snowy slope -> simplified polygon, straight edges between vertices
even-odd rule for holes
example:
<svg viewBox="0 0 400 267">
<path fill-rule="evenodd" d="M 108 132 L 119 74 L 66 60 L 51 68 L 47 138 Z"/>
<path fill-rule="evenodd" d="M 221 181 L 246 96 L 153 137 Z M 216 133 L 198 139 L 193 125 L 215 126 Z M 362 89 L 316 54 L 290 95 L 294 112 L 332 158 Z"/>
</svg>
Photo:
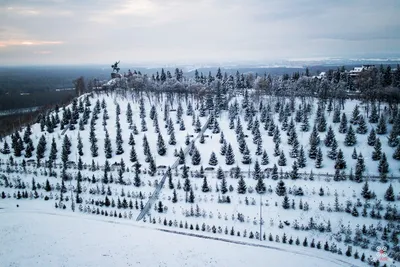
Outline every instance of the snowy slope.
<svg viewBox="0 0 400 267">
<path fill-rule="evenodd" d="M 308 266 L 312 267 L 323 266 L 329 267 L 346 266 L 346 264 L 334 258 L 323 259 L 311 253 L 305 255 L 301 252 L 293 252 L 282 251 L 278 248 L 253 247 L 248 244 L 238 244 L 168 233 L 134 224 L 109 220 L 98 220 L 89 216 L 77 216 L 73 214 L 56 212 L 46 213 L 35 209 L 27 203 L 20 203 L 21 207 L 17 208 L 9 202 L 0 202 L 0 261 L 2 267 L 15 266 L 43 266 L 54 267 L 63 266 L 67 267 L 86 266 L 209 266 L 267 266 L 271 267 L 286 266 Z"/>
<path fill-rule="evenodd" d="M 282 197 L 274 193 L 278 181 L 268 176 L 263 180 L 267 190 L 261 197 L 254 190 L 257 182 L 252 176 L 255 160 L 261 161 L 261 156 L 255 155 L 256 146 L 252 141 L 252 135 L 244 119 L 244 110 L 240 108 L 239 114 L 253 161 L 250 165 L 243 165 L 234 129 L 229 129 L 228 111 L 223 111 L 217 119 L 228 143 L 232 144 L 236 162 L 229 166 L 225 164 L 225 156 L 220 155 L 219 133 L 213 134 L 210 128 L 205 132 L 207 136 L 203 145 L 198 138 L 195 144 L 201 155 L 200 165 L 194 166 L 189 155 L 185 161 L 192 171 L 198 171 L 200 166 L 210 167 L 209 160 L 212 150 L 217 154 L 218 166 L 225 171 L 227 188 L 232 188 L 224 195 L 217 188 L 221 188 L 221 180 L 216 178 L 216 171 L 206 171 L 205 175 L 210 188 L 210 192 L 202 192 L 203 179 L 190 172 L 189 177 L 194 194 L 194 203 L 186 203 L 181 166 L 173 171 L 172 182 L 176 190 L 177 202 L 173 204 L 172 199 L 174 190 L 170 189 L 167 180 L 158 200 L 167 208 L 162 211 L 152 208 L 139 225 L 218 238 L 226 238 L 242 242 L 255 242 L 260 230 L 260 210 L 263 215 L 262 233 L 266 238 L 260 242 L 263 246 L 281 247 L 286 250 L 318 255 L 327 259 L 334 257 L 361 265 L 361 260 L 343 255 L 360 229 L 365 226 L 376 230 L 374 236 L 364 233 L 363 240 L 353 246 L 353 253 L 365 254 L 366 258 L 375 256 L 377 246 L 391 244 L 388 240 L 382 241 L 383 228 L 389 225 L 388 220 L 370 216 L 372 209 L 383 217 L 388 206 L 397 203 L 384 200 L 384 194 L 390 183 L 381 183 L 377 178 L 369 181 L 370 188 L 378 198 L 366 202 L 361 195 L 363 184 L 347 180 L 335 182 L 324 174 L 334 174 L 334 161 L 326 157 L 327 148 L 323 143 L 326 132 L 320 133 L 322 150 L 324 157 L 322 168 L 316 170 L 314 160 L 307 157 L 307 165 L 298 172 L 307 174 L 296 180 L 284 179 L 290 204 L 295 203 L 290 209 L 282 209 Z M 82 218 L 82 226 L 89 232 L 91 224 L 99 224 L 98 220 L 132 225 L 141 210 L 140 206 L 146 203 L 165 170 L 160 168 L 154 177 L 143 173 L 150 166 L 145 161 L 142 139 L 146 136 L 157 166 L 173 164 L 177 158 L 173 155 L 175 149 L 185 148 L 185 138 L 187 134 L 195 136 L 192 116 L 186 116 L 188 101 L 193 105 L 195 117 L 199 116 L 199 99 L 192 95 L 187 97 L 167 99 L 166 94 L 143 94 L 147 127 L 147 131 L 142 131 L 139 107 L 139 95 L 129 93 L 126 97 L 114 93 L 96 95 L 90 99 L 92 115 L 96 101 L 105 101 L 109 117 L 106 127 L 101 124 L 105 109 L 101 108 L 95 127 L 99 155 L 93 158 L 90 149 L 89 135 L 90 122 L 81 131 L 77 124 L 75 130 L 67 130 L 63 136 L 59 124 L 52 134 L 41 130 L 39 124 L 33 125 L 31 138 L 35 149 L 41 135 L 46 137 L 47 147 L 43 161 L 49 158 L 52 137 L 56 140 L 58 152 L 56 162 L 61 162 L 61 149 L 64 136 L 68 136 L 72 144 L 69 160 L 78 162 L 77 138 L 79 133 L 83 142 L 83 163 L 89 166 L 81 170 L 82 204 L 76 205 L 75 213 L 71 212 L 71 201 L 65 197 L 75 197 L 78 168 L 69 168 L 65 171 L 72 178 L 65 182 L 68 191 L 64 194 L 64 200 L 60 202 L 61 167 L 53 168 L 58 177 L 48 176 L 48 168 L 29 166 L 24 170 L 20 162 L 27 159 L 24 152 L 13 160 L 18 164 L 10 164 L 9 159 L 12 154 L 0 154 L 0 193 L 4 193 L 5 199 L 0 198 L 0 207 L 13 207 L 17 204 L 30 207 L 25 211 L 40 210 L 41 215 L 34 215 L 31 219 L 37 221 L 45 213 L 67 214 L 65 226 L 59 219 L 49 218 L 49 226 L 61 224 L 62 229 L 57 239 L 70 239 L 68 233 L 80 226 L 68 217 Z M 104 148 L 105 128 L 109 134 L 112 146 L 112 157 L 108 160 L 110 165 L 123 159 L 129 169 L 123 175 L 124 185 L 117 182 L 118 170 L 112 168 L 107 177 L 113 177 L 113 182 L 103 182 L 104 171 L 101 167 L 106 160 Z M 134 175 L 133 164 L 130 160 L 129 136 L 132 132 L 127 121 L 126 111 L 128 103 L 132 106 L 133 120 L 139 131 L 134 135 L 137 158 L 142 165 L 141 184 L 137 187 L 133 185 Z M 390 166 L 388 176 L 394 188 L 394 196 L 399 195 L 399 162 L 391 157 L 395 149 L 387 145 L 386 134 L 381 136 L 382 150 L 386 152 Z M 365 145 L 367 135 L 357 134 L 356 150 L 364 155 L 366 168 L 365 177 L 378 174 L 377 162 L 370 159 L 373 147 Z M 347 163 L 346 174 L 355 168 L 356 160 L 351 158 L 353 147 L 344 146 L 344 134 L 337 133 L 338 124 L 332 124 L 332 113 L 326 113 L 327 124 L 333 126 L 339 146 L 343 151 Z M 152 105 L 156 108 L 159 127 L 167 149 L 166 155 L 160 156 L 157 152 L 157 137 L 149 112 Z M 260 128 L 263 147 L 267 152 L 270 162 L 261 168 L 271 168 L 279 158 L 273 156 L 274 143 L 261 123 Z M 120 120 L 124 153 L 116 156 L 116 111 L 117 103 L 121 109 Z M 248 190 L 243 195 L 237 192 L 238 180 L 229 175 L 229 170 L 237 165 L 242 168 L 242 174 Z M 174 124 L 176 145 L 170 145 L 164 115 L 164 106 L 167 102 L 170 106 L 168 114 Z M 289 155 L 290 148 L 285 131 L 281 131 L 281 148 L 286 155 L 288 165 L 277 168 L 290 172 L 294 161 Z M 163 233 L 151 232 L 141 236 L 140 231 L 122 226 L 125 230 L 142 239 L 136 247 L 142 257 L 141 242 L 154 234 L 157 240 L 167 240 Z M 117 236 L 125 236 L 122 230 L 110 230 L 111 226 L 95 228 L 102 233 L 90 232 L 95 238 L 108 237 L 113 233 Z M 215 255 L 216 248 L 193 255 L 201 264 L 208 261 L 201 256 L 210 253 L 223 267 L 225 255 Z M 295 123 L 299 141 L 307 151 L 311 130 L 302 133 L 299 129 L 301 123 Z M 178 103 L 182 103 L 185 130 L 180 131 L 176 113 Z M 362 105 L 360 101 L 347 101 L 343 110 L 349 120 L 355 104 Z M 123 208 L 117 205 L 104 206 L 106 196 L 115 203 L 125 200 L 133 205 Z M 167 266 L 184 266 L 186 262 L 169 262 L 167 256 L 166 263 L 151 261 L 152 265 Z M 317 99 L 309 99 L 312 106 L 310 125 L 314 124 Z M 299 239 L 299 245 L 282 244 L 283 235 L 294 240 Z M 119 250 L 117 244 L 106 244 L 102 246 L 111 251 Z M 279 113 L 272 112 L 271 117 L 280 128 Z M 335 192 L 337 192 L 340 211 L 332 211 L 335 203 Z M 313 239 L 322 244 L 322 249 L 310 248 Z M 267 96 L 263 104 L 271 102 L 272 108 L 277 99 Z M 100 166 L 99 170 L 90 170 L 92 160 Z M 219 198 L 230 196 L 230 203 L 220 203 Z M 32 189 L 32 178 L 42 187 L 38 189 Z M 325 242 L 335 249 L 326 252 L 323 247 Z M 316 226 L 311 230 L 307 228 L 312 217 Z M 26 192 L 26 199 L 18 199 L 18 192 Z M 53 207 L 61 203 L 67 207 L 65 211 Z M 184 244 L 185 237 L 177 237 L 176 244 Z M 31 220 L 23 214 L 14 221 Z M 208 117 L 208 110 L 206 115 L 199 118 L 202 126 Z M 293 193 L 300 187 L 304 190 L 303 196 Z M 182 245 L 181 253 L 195 249 Z M 309 204 L 308 211 L 300 207 L 300 202 Z M 30 234 L 43 230 L 33 228 L 25 231 Z M 47 180 L 51 186 L 51 191 L 43 190 Z M 89 245 L 100 241 L 89 236 Z M 311 181 L 308 175 L 312 170 L 315 178 Z M 255 253 L 249 252 L 249 258 L 257 258 Z M 11 146 L 11 137 L 5 137 L 6 142 Z M 350 243 L 344 242 L 346 235 L 350 236 Z M 266 256 L 275 259 L 275 251 Z M 8 177 L 10 185 L 6 186 L 4 177 Z M 400 229 L 398 222 L 390 229 Z M 8 240 L 19 237 L 11 233 Z M 170 247 L 170 244 L 162 244 L 158 248 Z M 241 102 L 243 97 L 237 97 L 232 100 Z M 366 205 L 366 216 L 360 215 Z M 349 202 L 350 212 L 344 211 Z M 296 221 L 300 229 L 293 229 Z M 368 124 L 369 130 L 377 124 Z M 36 149 L 30 159 L 35 159 Z M 308 244 L 303 246 L 303 240 L 308 240 Z M 260 111 L 254 117 L 260 119 Z M 4 141 L 0 142 L 0 150 L 4 145 Z M 66 252 L 74 248 L 68 245 Z M 88 253 L 86 249 L 76 253 Z M 328 224 L 332 230 L 325 231 Z M 85 243 L 79 238 L 77 244 Z M 243 220 L 239 220 L 239 214 L 243 215 Z M 226 253 L 235 257 L 237 253 Z M 21 229 L 28 226 L 21 223 Z M 392 127 L 388 123 L 388 133 Z M 34 223 L 28 227 L 38 227 Z M 53 250 L 53 254 L 63 255 Z M 150 247 L 157 241 L 145 246 Z M 62 119 L 62 110 L 58 114 Z M 22 129 L 20 136 L 25 135 Z M 364 108 L 360 112 L 365 115 Z M 270 242 L 269 235 L 274 238 Z M 14 253 L 14 245 L 10 249 Z M 70 258 L 71 254 L 64 256 Z"/>
</svg>

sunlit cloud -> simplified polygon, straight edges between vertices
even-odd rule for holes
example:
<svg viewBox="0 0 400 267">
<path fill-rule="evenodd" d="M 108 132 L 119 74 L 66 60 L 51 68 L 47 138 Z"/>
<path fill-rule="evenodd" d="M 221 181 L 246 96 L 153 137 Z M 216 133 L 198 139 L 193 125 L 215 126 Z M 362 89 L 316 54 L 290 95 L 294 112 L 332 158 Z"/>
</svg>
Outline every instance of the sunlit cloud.
<svg viewBox="0 0 400 267">
<path fill-rule="evenodd" d="M 19 46 L 36 46 L 55 45 L 59 45 L 64 43 L 60 41 L 41 41 L 25 40 L 21 41 L 13 40 L 10 40 L 6 41 L 0 41 L 0 47 Z"/>
<path fill-rule="evenodd" d="M 165 16 L 162 11 L 163 10 L 161 6 L 156 4 L 149 0 L 135 0 L 133 1 L 121 1 L 112 6 L 107 9 L 95 10 L 90 12 L 89 21 L 98 23 L 113 24 L 120 22 L 121 18 L 131 16 L 132 19 L 143 18 L 151 18 L 153 22 L 159 18 Z"/>
<path fill-rule="evenodd" d="M 48 54 L 52 54 L 52 51 L 47 51 L 49 50 L 45 51 L 34 51 L 34 54 L 44 55 Z"/>
<path fill-rule="evenodd" d="M 49 7 L 44 7 L 38 8 L 27 6 L 10 6 L 6 7 L 0 7 L 0 14 L 4 14 L 10 16 L 22 16 L 20 17 L 29 16 L 34 16 L 36 17 L 40 15 L 42 17 L 50 17 L 69 16 L 73 15 L 73 12 L 69 10 L 57 9 Z"/>
<path fill-rule="evenodd" d="M 4 10 L 8 12 L 6 13 L 11 13 L 21 15 L 35 16 L 40 14 L 41 12 L 38 10 L 33 8 L 27 7 L 18 7 L 11 6 L 4 8 L 0 8 L 0 11 Z"/>
</svg>

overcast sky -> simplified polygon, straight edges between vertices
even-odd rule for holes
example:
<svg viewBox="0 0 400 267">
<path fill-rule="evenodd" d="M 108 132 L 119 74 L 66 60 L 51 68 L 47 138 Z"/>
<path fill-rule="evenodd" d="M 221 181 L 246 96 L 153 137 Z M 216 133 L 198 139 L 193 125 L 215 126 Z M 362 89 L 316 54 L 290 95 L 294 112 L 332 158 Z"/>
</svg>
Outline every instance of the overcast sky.
<svg viewBox="0 0 400 267">
<path fill-rule="evenodd" d="M 128 63 L 186 63 L 258 61 L 305 58 L 336 57 L 355 58 L 400 55 L 400 0 L 338 0 L 334 1 L 316 0 L 121 0 L 0 0 L 0 65 L 17 64 L 62 64 L 111 63 L 116 60 Z"/>
</svg>

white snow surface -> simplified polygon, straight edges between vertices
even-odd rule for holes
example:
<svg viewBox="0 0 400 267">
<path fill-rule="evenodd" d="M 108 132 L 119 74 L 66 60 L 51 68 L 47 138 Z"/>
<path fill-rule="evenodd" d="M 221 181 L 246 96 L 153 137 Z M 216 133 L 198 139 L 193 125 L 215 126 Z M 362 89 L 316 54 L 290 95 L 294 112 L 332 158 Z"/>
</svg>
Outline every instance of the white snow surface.
<svg viewBox="0 0 400 267">
<path fill-rule="evenodd" d="M 301 251 L 286 251 L 278 246 L 269 248 L 251 246 L 251 243 L 239 244 L 188 236 L 172 233 L 168 233 L 126 220 L 119 220 L 111 218 L 99 218 L 92 216 L 84 216 L 69 212 L 61 212 L 56 210 L 49 212 L 40 205 L 34 204 L 30 201 L 18 202 L 10 200 L 0 202 L 0 266 L 4 267 L 9 266 L 67 266 L 182 266 L 278 266 L 323 266 L 327 267 L 340 266 L 352 266 L 340 261 L 341 256 L 324 253 L 325 259 L 313 253 L 305 253 Z M 17 202 L 21 207 L 16 207 Z"/>
</svg>

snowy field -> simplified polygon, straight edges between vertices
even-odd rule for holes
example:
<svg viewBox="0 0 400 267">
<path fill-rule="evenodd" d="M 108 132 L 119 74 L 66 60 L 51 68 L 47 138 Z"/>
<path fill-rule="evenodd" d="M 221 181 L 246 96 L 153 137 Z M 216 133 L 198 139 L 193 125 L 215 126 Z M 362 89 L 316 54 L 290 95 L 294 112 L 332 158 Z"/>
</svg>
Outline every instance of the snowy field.
<svg viewBox="0 0 400 267">
<path fill-rule="evenodd" d="M 20 208 L 16 208 L 15 202 L 3 201 L 0 205 L 0 262 L 2 267 L 46 266 L 50 267 L 69 266 L 73 267 L 82 266 L 92 267 L 115 266 L 217 266 L 264 266 L 275 267 L 282 266 L 293 267 L 302 266 L 317 267 L 321 266 L 332 267 L 350 265 L 340 261 L 338 256 L 324 259 L 315 254 L 298 251 L 291 252 L 281 251 L 280 247 L 267 248 L 251 246 L 251 244 L 237 244 L 164 232 L 131 222 L 79 215 L 69 212 L 64 212 L 40 210 L 37 205 L 32 205 L 28 202 L 19 202 Z"/>
</svg>

